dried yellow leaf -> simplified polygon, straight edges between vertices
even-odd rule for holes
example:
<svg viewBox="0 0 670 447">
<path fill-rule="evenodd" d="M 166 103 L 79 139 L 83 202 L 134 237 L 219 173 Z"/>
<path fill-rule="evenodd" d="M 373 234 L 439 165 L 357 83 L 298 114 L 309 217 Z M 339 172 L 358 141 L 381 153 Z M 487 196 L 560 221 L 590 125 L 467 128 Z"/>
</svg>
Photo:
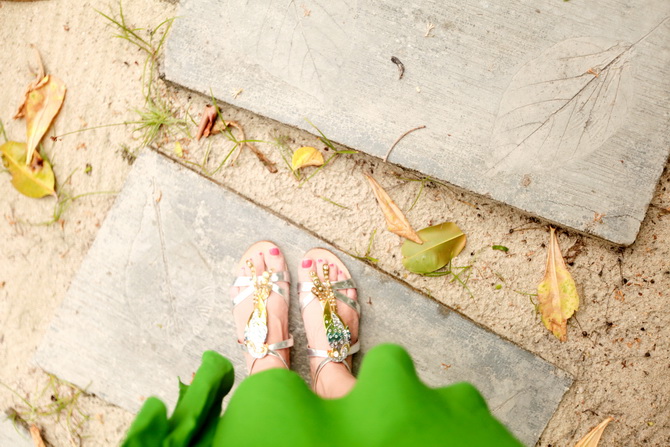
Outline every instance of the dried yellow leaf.
<svg viewBox="0 0 670 447">
<path fill-rule="evenodd" d="M 551 228 L 545 277 L 538 287 L 538 308 L 544 325 L 561 341 L 567 341 L 567 321 L 579 307 L 579 298 L 574 280 L 568 271 L 559 247 L 554 228 Z"/>
<path fill-rule="evenodd" d="M 12 184 L 18 192 L 26 196 L 34 198 L 40 198 L 49 195 L 55 195 L 55 177 L 51 166 L 47 160 L 44 160 L 37 154 L 32 165 L 26 165 L 25 161 L 26 153 L 26 144 L 12 141 L 9 141 L 0 146 L 0 152 L 3 163 L 12 176 Z"/>
<path fill-rule="evenodd" d="M 595 427 L 583 438 L 574 446 L 576 447 L 597 447 L 604 430 L 606 427 L 613 419 L 612 417 L 609 417 L 603 421 Z"/>
<path fill-rule="evenodd" d="M 34 151 L 48 129 L 61 107 L 64 100 L 66 88 L 63 82 L 54 76 L 46 75 L 28 94 L 23 109 L 26 120 L 27 128 L 27 153 L 26 164 L 32 163 Z"/>
<path fill-rule="evenodd" d="M 322 166 L 324 162 L 323 154 L 313 147 L 301 147 L 295 151 L 292 158 L 292 162 L 291 167 L 294 171 L 308 166 Z"/>
<path fill-rule="evenodd" d="M 180 158 L 183 158 L 184 154 L 183 152 L 183 148 L 180 142 L 178 141 L 175 142 L 174 151 L 175 155 Z"/>
<path fill-rule="evenodd" d="M 423 244 L 423 240 L 419 236 L 414 230 L 402 212 L 376 180 L 370 176 L 365 174 L 372 187 L 373 192 L 386 220 L 388 230 L 400 236 L 419 244 Z"/>
</svg>

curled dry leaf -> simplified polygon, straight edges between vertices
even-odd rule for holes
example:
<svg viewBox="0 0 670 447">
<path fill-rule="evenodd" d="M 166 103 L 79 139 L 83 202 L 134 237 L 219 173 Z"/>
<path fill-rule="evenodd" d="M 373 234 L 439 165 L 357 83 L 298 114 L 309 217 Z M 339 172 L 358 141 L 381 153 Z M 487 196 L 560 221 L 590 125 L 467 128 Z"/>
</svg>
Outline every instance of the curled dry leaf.
<svg viewBox="0 0 670 447">
<path fill-rule="evenodd" d="M 604 430 L 606 427 L 613 419 L 612 417 L 609 417 L 603 421 L 595 427 L 583 438 L 574 446 L 576 447 L 597 447 Z"/>
<path fill-rule="evenodd" d="M 458 226 L 450 221 L 444 223 L 419 230 L 418 234 L 424 243 L 420 245 L 408 240 L 404 242 L 401 250 L 403 255 L 403 265 L 411 272 L 422 274 L 433 272 L 445 266 L 456 256 L 462 251 L 466 243 L 466 236 Z"/>
<path fill-rule="evenodd" d="M 388 230 L 417 244 L 421 245 L 424 242 L 411 226 L 407 219 L 383 188 L 370 176 L 365 174 L 372 188 L 374 194 L 386 220 Z"/>
<path fill-rule="evenodd" d="M 574 281 L 567 269 L 559 247 L 554 228 L 551 228 L 545 277 L 538 287 L 538 308 L 544 325 L 558 338 L 562 341 L 567 341 L 567 321 L 579 307 L 579 298 Z"/>
<path fill-rule="evenodd" d="M 216 121 L 218 116 L 217 108 L 214 106 L 209 104 L 206 105 L 202 115 L 198 130 L 196 136 L 196 140 L 200 140 L 203 136 L 208 138 Z"/>
<path fill-rule="evenodd" d="M 322 166 L 324 163 L 324 158 L 321 152 L 319 152 L 316 148 L 312 147 L 302 147 L 293 152 L 291 167 L 293 171 L 309 166 Z"/>
<path fill-rule="evenodd" d="M 64 83 L 59 79 L 51 75 L 46 75 L 37 83 L 29 88 L 24 104 L 20 108 L 17 116 L 25 116 L 27 128 L 27 151 L 26 164 L 31 164 L 37 146 L 50 126 L 53 120 L 58 113 L 63 103 L 66 90 Z"/>
<path fill-rule="evenodd" d="M 26 144 L 9 141 L 0 146 L 0 151 L 4 165 L 9 171 L 12 176 L 12 184 L 19 192 L 29 197 L 36 198 L 40 198 L 49 195 L 55 195 L 55 180 L 53 171 L 48 161 L 44 160 L 36 153 L 32 165 L 26 165 L 25 161 L 27 153 Z"/>
</svg>

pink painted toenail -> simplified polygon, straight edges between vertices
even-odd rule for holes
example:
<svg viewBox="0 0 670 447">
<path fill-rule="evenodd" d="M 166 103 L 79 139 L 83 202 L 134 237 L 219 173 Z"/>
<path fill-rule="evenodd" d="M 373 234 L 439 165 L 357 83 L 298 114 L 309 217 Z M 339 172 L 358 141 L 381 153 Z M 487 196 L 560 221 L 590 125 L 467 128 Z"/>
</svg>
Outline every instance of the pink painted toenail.
<svg viewBox="0 0 670 447">
<path fill-rule="evenodd" d="M 334 264 L 330 264 L 329 266 L 332 270 L 335 266 Z"/>
<path fill-rule="evenodd" d="M 274 247 L 269 250 L 269 252 L 270 254 L 275 256 L 279 255 L 280 252 L 278 248 Z"/>
<path fill-rule="evenodd" d="M 304 259 L 302 262 L 302 267 L 304 268 L 308 268 L 312 266 L 312 260 L 310 259 Z"/>
<path fill-rule="evenodd" d="M 318 263 L 322 263 L 325 262 L 321 259 L 318 259 L 317 261 Z"/>
</svg>

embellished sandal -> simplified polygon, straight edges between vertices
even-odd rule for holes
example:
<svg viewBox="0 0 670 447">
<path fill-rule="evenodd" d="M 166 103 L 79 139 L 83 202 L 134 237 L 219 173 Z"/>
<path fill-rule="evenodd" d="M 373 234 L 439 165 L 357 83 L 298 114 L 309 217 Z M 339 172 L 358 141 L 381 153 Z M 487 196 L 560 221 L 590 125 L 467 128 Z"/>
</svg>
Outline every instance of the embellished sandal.
<svg viewBox="0 0 670 447">
<path fill-rule="evenodd" d="M 275 282 L 290 282 L 290 275 L 288 271 L 275 272 L 271 269 L 262 273 L 260 277 L 256 275 L 256 270 L 251 259 L 247 259 L 246 264 L 252 276 L 238 276 L 231 287 L 243 288 L 233 299 L 233 309 L 238 305 L 251 296 L 253 297 L 253 308 L 245 327 L 243 341 L 238 341 L 239 348 L 253 357 L 248 373 L 250 373 L 256 361 L 270 355 L 279 358 L 286 368 L 289 369 L 287 362 L 277 351 L 283 349 L 293 347 L 293 336 L 289 333 L 289 338 L 276 343 L 267 344 L 268 328 L 268 321 L 267 302 L 273 291 L 283 297 L 288 307 L 289 303 L 289 291 L 278 286 Z"/>
<path fill-rule="evenodd" d="M 327 262 L 322 266 L 324 281 L 320 280 L 314 271 L 310 272 L 311 280 L 299 283 L 299 292 L 308 292 L 301 300 L 301 310 L 303 311 L 314 299 L 318 300 L 323 311 L 323 322 L 326 336 L 330 349 L 322 350 L 308 347 L 307 352 L 309 357 L 317 357 L 325 359 L 318 366 L 314 374 L 312 385 L 315 390 L 320 373 L 327 364 L 332 362 L 341 363 L 351 372 L 351 368 L 346 359 L 360 350 L 360 340 L 351 345 L 351 333 L 347 324 L 343 322 L 337 311 L 337 300 L 352 308 L 360 318 L 361 309 L 358 301 L 347 296 L 338 290 L 355 289 L 356 285 L 351 278 L 345 280 L 330 282 L 330 269 Z M 349 276 L 347 269 L 342 265 L 343 271 Z"/>
</svg>

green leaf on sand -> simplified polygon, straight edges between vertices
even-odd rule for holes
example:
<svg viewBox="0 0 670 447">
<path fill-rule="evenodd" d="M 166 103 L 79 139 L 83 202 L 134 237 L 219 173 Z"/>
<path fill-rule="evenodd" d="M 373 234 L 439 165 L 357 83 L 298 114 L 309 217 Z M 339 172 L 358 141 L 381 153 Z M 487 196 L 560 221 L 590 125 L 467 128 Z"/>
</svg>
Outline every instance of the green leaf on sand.
<svg viewBox="0 0 670 447">
<path fill-rule="evenodd" d="M 492 248 L 494 250 L 502 251 L 504 252 L 508 252 L 509 250 L 509 248 L 505 246 L 499 245 L 493 245 Z"/>
<path fill-rule="evenodd" d="M 457 225 L 451 222 L 447 222 L 417 231 L 424 244 L 420 245 L 408 240 L 404 242 L 401 249 L 403 256 L 403 265 L 411 272 L 422 274 L 433 272 L 445 266 L 456 256 L 463 250 L 466 242 L 466 236 Z"/>
<path fill-rule="evenodd" d="M 38 157 L 38 163 L 32 163 L 37 166 L 26 165 L 27 148 L 25 143 L 21 143 L 9 141 L 0 146 L 3 163 L 12 175 L 12 185 L 22 194 L 34 198 L 40 198 L 49 195 L 55 195 L 55 179 L 53 171 L 49 162 Z"/>
</svg>

